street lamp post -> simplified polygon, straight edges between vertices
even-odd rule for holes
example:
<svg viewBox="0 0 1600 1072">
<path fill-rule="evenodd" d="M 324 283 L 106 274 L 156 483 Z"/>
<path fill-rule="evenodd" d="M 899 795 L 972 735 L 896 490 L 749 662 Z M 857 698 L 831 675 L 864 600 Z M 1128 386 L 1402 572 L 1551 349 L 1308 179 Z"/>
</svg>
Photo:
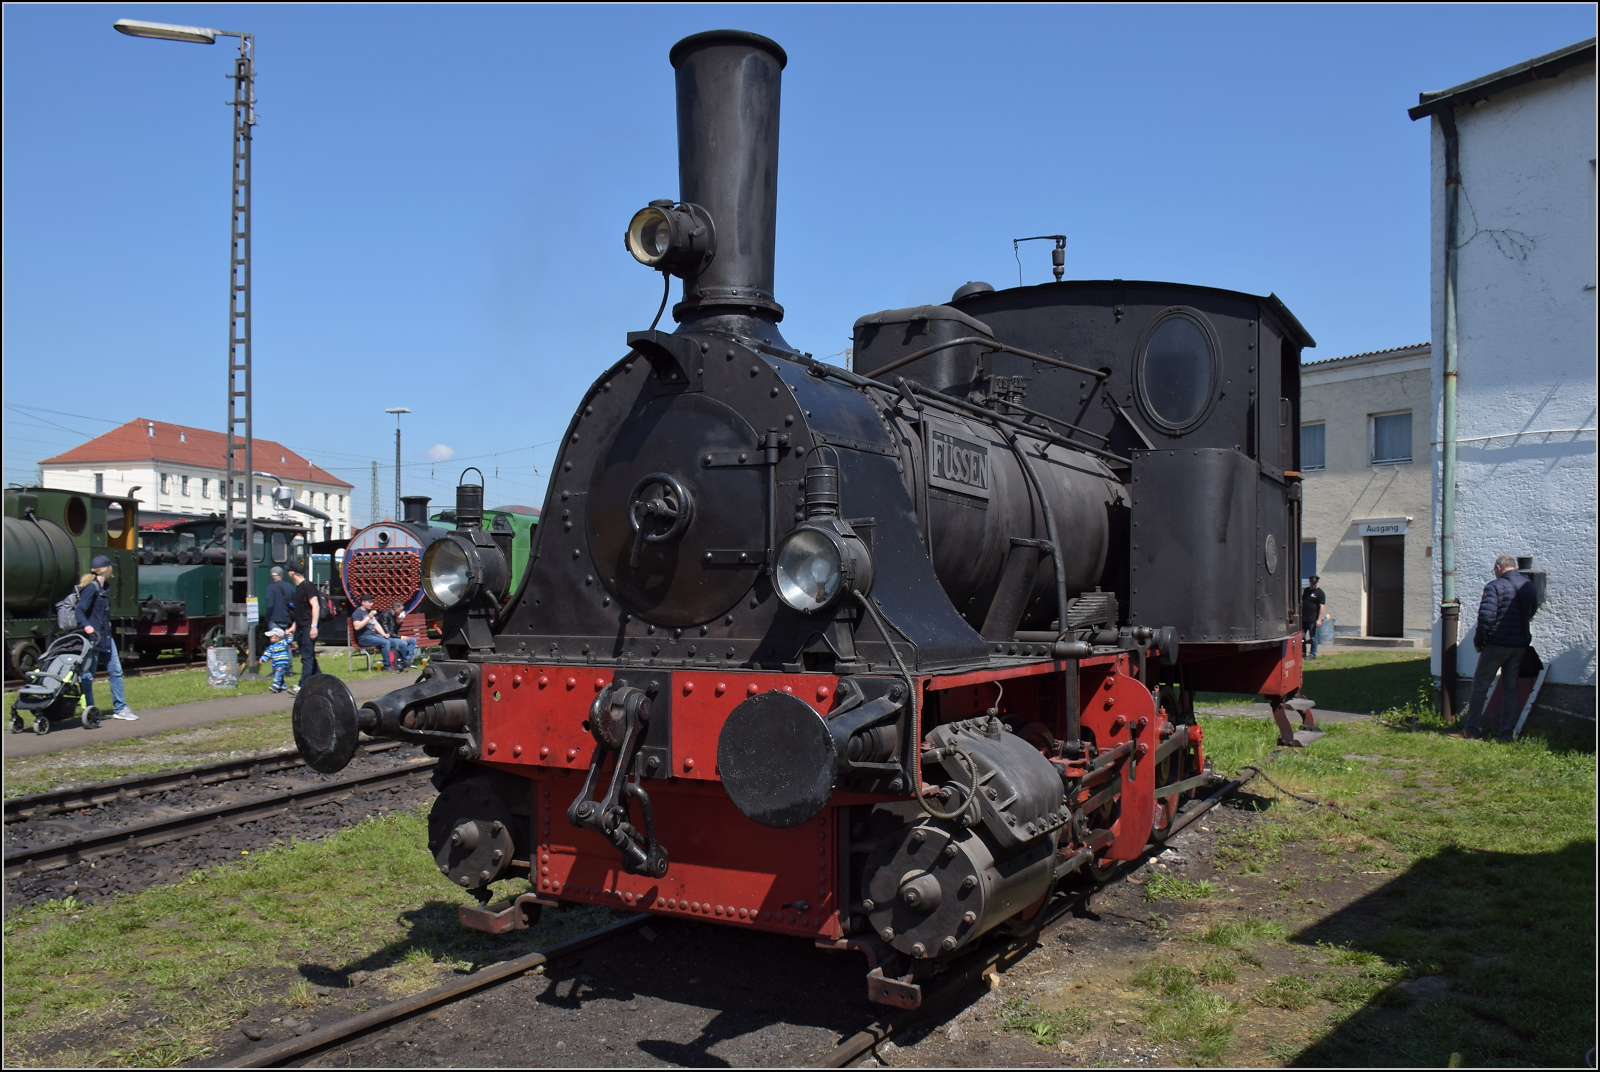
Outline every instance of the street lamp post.
<svg viewBox="0 0 1600 1072">
<path fill-rule="evenodd" d="M 401 439 L 400 416 L 412 412 L 409 408 L 404 407 L 386 408 L 385 412 L 396 416 L 395 481 L 395 499 L 393 516 L 397 521 L 402 517 L 401 508 Z"/>
<path fill-rule="evenodd" d="M 211 45 L 219 36 L 236 37 L 240 42 L 234 72 L 230 254 L 228 371 L 225 484 L 225 545 L 228 549 L 227 583 L 224 593 L 227 635 L 247 638 L 247 667 L 252 674 L 256 668 L 256 631 L 248 620 L 248 607 L 254 596 L 253 546 L 254 542 L 254 498 L 251 324 L 251 171 L 252 127 L 256 125 L 254 83 L 254 37 L 250 33 L 123 19 L 114 23 L 113 29 L 130 36 Z M 244 524 L 243 531 L 244 584 L 241 594 L 232 554 L 235 530 L 236 473 L 243 475 Z M 242 468 L 236 465 L 236 454 L 242 444 L 244 456 Z M 242 425 L 242 443 L 236 436 Z"/>
</svg>

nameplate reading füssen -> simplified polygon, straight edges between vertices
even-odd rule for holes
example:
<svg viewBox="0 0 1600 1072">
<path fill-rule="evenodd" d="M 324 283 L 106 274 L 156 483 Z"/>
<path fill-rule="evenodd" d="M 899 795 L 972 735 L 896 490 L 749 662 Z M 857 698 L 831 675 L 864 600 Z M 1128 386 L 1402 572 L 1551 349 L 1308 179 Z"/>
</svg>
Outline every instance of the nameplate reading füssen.
<svg viewBox="0 0 1600 1072">
<path fill-rule="evenodd" d="M 929 485 L 963 494 L 989 499 L 991 484 L 987 446 L 962 436 L 958 427 L 929 420 L 927 435 L 927 468 Z"/>
</svg>

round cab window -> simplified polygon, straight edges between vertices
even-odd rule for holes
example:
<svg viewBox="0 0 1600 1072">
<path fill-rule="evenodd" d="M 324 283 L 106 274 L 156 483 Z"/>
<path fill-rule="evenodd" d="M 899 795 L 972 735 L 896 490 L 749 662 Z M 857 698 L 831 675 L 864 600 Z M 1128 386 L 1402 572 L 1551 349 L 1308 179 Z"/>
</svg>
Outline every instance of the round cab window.
<svg viewBox="0 0 1600 1072">
<path fill-rule="evenodd" d="M 74 497 L 67 501 L 64 511 L 64 520 L 69 533 L 74 536 L 81 535 L 87 526 L 88 522 L 88 509 L 82 498 Z"/>
<path fill-rule="evenodd" d="M 1140 395 L 1150 416 L 1160 423 L 1174 429 L 1183 429 L 1202 416 L 1212 400 L 1215 384 L 1214 350 L 1209 334 L 1194 318 L 1184 314 L 1174 314 L 1163 319 L 1151 334 L 1145 348 L 1140 367 Z"/>
</svg>

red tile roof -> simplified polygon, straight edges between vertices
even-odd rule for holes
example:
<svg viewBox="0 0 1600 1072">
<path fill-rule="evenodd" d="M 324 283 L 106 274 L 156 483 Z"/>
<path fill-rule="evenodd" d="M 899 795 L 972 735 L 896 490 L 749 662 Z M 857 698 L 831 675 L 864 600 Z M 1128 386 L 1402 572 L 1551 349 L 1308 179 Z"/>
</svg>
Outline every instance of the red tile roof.
<svg viewBox="0 0 1600 1072">
<path fill-rule="evenodd" d="M 42 460 L 39 464 L 46 466 L 64 466 L 150 462 L 223 471 L 226 461 L 226 445 L 223 433 L 163 422 L 135 419 L 64 453 Z M 286 481 L 300 481 L 353 488 L 352 484 L 337 477 L 275 441 L 256 437 L 253 443 L 256 472 L 268 472 Z"/>
</svg>

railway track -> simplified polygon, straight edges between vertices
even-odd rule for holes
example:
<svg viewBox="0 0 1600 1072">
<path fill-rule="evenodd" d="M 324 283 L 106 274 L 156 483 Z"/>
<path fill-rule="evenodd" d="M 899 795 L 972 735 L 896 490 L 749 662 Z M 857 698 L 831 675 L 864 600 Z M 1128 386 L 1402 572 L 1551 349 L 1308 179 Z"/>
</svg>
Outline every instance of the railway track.
<svg viewBox="0 0 1600 1072">
<path fill-rule="evenodd" d="M 639 927 L 651 917 L 641 913 L 542 950 L 475 972 L 433 989 L 367 1011 L 246 1056 L 222 1067 L 280 1067 L 520 977 L 558 958 L 583 950 Z M 920 1008 L 878 1020 L 846 1039 L 814 1061 L 816 1067 L 839 1068 L 854 1066 L 891 1038 L 941 1012 L 997 968 L 1017 962 L 1033 948 L 1041 935 L 1075 905 L 1079 898 L 1057 898 L 1028 933 L 989 943 L 957 963 L 934 985 L 926 989 Z M 1167 835 L 1171 839 L 1258 775 L 1261 770 L 1254 769 L 1221 787 L 1199 804 L 1182 814 Z"/>
<path fill-rule="evenodd" d="M 235 826 L 330 801 L 361 791 L 379 789 L 412 781 L 421 773 L 431 771 L 438 761 L 420 758 L 408 763 L 331 781 L 320 782 L 119 827 L 91 832 L 65 839 L 11 850 L 4 854 L 4 868 L 7 879 L 137 849 L 147 848 L 221 826 Z M 213 772 L 223 781 L 222 772 Z M 186 772 L 167 772 L 182 776 Z"/>
<path fill-rule="evenodd" d="M 173 770 L 134 775 L 109 781 L 18 796 L 3 801 L 3 817 L 5 825 L 148 796 L 173 789 L 213 785 L 253 776 L 292 770 L 304 766 L 304 760 L 296 750 L 255 755 Z M 363 743 L 359 752 L 368 756 L 404 747 L 400 742 L 373 741 Z"/>
</svg>

